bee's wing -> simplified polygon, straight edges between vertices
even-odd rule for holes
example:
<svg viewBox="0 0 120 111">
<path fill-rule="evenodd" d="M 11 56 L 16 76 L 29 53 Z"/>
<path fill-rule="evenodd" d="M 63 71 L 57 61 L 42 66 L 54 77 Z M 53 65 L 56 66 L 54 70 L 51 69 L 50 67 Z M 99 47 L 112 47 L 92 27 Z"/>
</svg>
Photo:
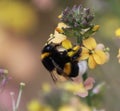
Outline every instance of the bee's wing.
<svg viewBox="0 0 120 111">
<path fill-rule="evenodd" d="M 58 81 L 62 82 L 68 80 L 69 78 L 70 77 L 66 77 L 62 75 L 59 75 L 56 70 L 52 70 L 54 71 L 50 72 L 52 78 L 55 83 Z"/>
<path fill-rule="evenodd" d="M 71 81 L 73 79 L 69 77 L 63 70 L 64 69 L 61 69 L 57 63 L 52 59 L 51 60 L 55 68 L 51 73 L 51 76 L 54 82 L 59 81 L 63 81 L 70 80 Z M 59 74 L 56 72 L 61 72 L 61 74 Z"/>
<path fill-rule="evenodd" d="M 50 73 L 51 77 L 54 83 L 58 82 L 57 81 L 57 78 L 54 73 L 54 71 L 53 71 L 51 72 Z"/>
</svg>

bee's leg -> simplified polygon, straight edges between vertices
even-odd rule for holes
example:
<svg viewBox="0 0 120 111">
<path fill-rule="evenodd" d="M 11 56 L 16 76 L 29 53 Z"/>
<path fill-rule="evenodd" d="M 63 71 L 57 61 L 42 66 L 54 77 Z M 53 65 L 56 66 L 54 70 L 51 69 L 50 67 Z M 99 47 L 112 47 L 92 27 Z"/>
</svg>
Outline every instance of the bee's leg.
<svg viewBox="0 0 120 111">
<path fill-rule="evenodd" d="M 69 78 L 70 81 L 75 81 L 71 78 Z"/>
<path fill-rule="evenodd" d="M 51 77 L 54 83 L 58 82 L 57 81 L 57 78 L 55 76 L 51 71 L 50 73 Z"/>
</svg>

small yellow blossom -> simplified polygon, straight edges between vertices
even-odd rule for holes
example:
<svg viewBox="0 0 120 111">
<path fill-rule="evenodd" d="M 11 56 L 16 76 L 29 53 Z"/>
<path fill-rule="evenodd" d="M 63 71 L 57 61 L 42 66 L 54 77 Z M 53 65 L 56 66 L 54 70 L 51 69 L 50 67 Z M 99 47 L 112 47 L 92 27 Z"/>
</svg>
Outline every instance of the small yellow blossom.
<svg viewBox="0 0 120 111">
<path fill-rule="evenodd" d="M 119 64 L 120 62 L 120 48 L 117 56 L 118 60 Z"/>
<path fill-rule="evenodd" d="M 100 26 L 99 25 L 95 25 L 92 30 L 92 31 L 96 31 L 99 30 Z"/>
<path fill-rule="evenodd" d="M 118 37 L 120 37 L 120 28 L 119 28 L 115 31 L 115 35 Z"/>
<path fill-rule="evenodd" d="M 50 38 L 48 39 L 47 43 L 53 43 L 58 44 L 65 40 L 67 37 L 64 35 L 59 33 L 55 30 L 54 34 L 50 34 Z"/>
<path fill-rule="evenodd" d="M 17 2 L 13 0 L 8 1 L 4 0 L 0 0 L 0 23 L 5 27 L 12 28 L 10 29 L 14 30 L 18 32 L 25 31 L 31 31 L 31 29 L 32 29 L 36 26 L 38 21 L 37 19 L 37 15 L 31 6 L 27 4 L 20 2 L 17 1 Z"/>
<path fill-rule="evenodd" d="M 65 35 L 58 33 L 60 32 L 55 31 L 54 33 L 54 37 L 56 38 L 52 39 L 53 44 L 54 43 L 60 43 L 67 38 Z"/>
<path fill-rule="evenodd" d="M 59 15 L 58 16 L 59 19 L 62 18 L 63 14 L 62 13 Z"/>
<path fill-rule="evenodd" d="M 68 27 L 65 23 L 61 22 L 59 23 L 58 24 L 58 25 L 55 30 L 60 33 L 64 33 L 63 29 L 61 28 L 67 28 Z"/>
<path fill-rule="evenodd" d="M 4 73 L 7 74 L 8 74 L 8 70 L 6 69 L 4 69 Z"/>
<path fill-rule="evenodd" d="M 68 105 L 63 105 L 65 106 L 61 106 L 58 111 L 76 111 L 76 108 L 72 106 Z"/>
<path fill-rule="evenodd" d="M 50 84 L 46 83 L 45 82 L 42 86 L 42 90 L 46 93 L 49 93 L 51 91 L 51 87 Z"/>
<path fill-rule="evenodd" d="M 68 91 L 75 94 L 76 95 L 77 95 L 81 97 L 86 97 L 88 94 L 88 90 L 87 90 L 82 82 L 78 83 L 74 82 L 66 82 L 61 85 L 60 83 L 60 87 L 66 90 L 67 91 Z M 63 88 L 63 86 L 64 86 L 64 87 Z"/>
<path fill-rule="evenodd" d="M 32 100 L 27 106 L 28 111 L 53 111 L 53 110 L 50 106 L 42 104 L 37 100 Z"/>
<path fill-rule="evenodd" d="M 41 106 L 40 102 L 36 100 L 32 100 L 27 106 L 28 111 L 41 111 L 42 106 Z"/>
<path fill-rule="evenodd" d="M 49 106 L 43 106 L 45 107 L 41 110 L 39 111 L 55 111 Z"/>
<path fill-rule="evenodd" d="M 50 42 L 57 44 L 61 43 L 61 42 L 67 38 L 66 35 L 63 34 L 64 32 L 62 28 L 64 28 L 69 27 L 67 25 L 61 22 L 59 23 L 58 24 L 58 25 L 55 30 L 54 33 L 55 34 L 50 34 L 50 38 L 48 39 L 48 43 L 52 43 Z"/>
<path fill-rule="evenodd" d="M 94 69 L 95 68 L 97 64 L 101 65 L 105 63 L 107 61 L 107 57 L 104 51 L 102 50 L 104 49 L 99 49 L 95 48 L 97 47 L 97 44 L 94 38 L 90 37 L 87 39 L 83 40 L 83 45 L 85 46 L 82 47 L 82 51 L 81 58 L 79 59 L 83 60 L 88 59 L 88 64 L 89 68 Z"/>
<path fill-rule="evenodd" d="M 91 108 L 86 105 L 87 104 L 81 103 L 79 107 L 81 108 L 79 108 L 80 110 L 81 111 L 92 111 Z"/>
</svg>

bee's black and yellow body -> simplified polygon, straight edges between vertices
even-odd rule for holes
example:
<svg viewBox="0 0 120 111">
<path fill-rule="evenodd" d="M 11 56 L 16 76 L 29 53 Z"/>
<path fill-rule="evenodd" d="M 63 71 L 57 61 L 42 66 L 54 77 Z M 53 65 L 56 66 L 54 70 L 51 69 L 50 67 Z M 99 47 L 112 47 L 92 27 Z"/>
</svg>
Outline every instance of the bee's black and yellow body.
<svg viewBox="0 0 120 111">
<path fill-rule="evenodd" d="M 54 70 L 56 70 L 56 72 L 60 75 L 64 76 L 65 77 L 76 77 L 78 74 L 79 73 L 78 60 L 77 60 L 80 55 L 81 51 L 81 48 L 74 46 L 73 48 L 67 49 L 63 51 L 60 51 L 56 48 L 60 46 L 60 43 L 59 45 L 53 44 L 52 43 L 50 44 L 45 45 L 42 51 L 41 58 L 43 64 L 48 71 L 51 72 Z"/>
</svg>

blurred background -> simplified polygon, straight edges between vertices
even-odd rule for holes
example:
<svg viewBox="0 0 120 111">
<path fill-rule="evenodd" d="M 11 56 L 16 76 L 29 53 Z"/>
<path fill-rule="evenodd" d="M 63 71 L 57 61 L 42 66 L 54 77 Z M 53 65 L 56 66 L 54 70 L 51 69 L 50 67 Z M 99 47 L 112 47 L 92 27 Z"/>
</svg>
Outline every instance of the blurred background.
<svg viewBox="0 0 120 111">
<path fill-rule="evenodd" d="M 41 50 L 45 43 L 51 33 L 53 33 L 56 26 L 59 21 L 57 17 L 65 7 L 69 6 L 71 7 L 76 4 L 81 4 L 85 7 L 91 8 L 95 14 L 95 18 L 94 22 L 100 25 L 100 30 L 96 33 L 95 37 L 97 41 L 103 43 L 110 48 L 110 61 L 101 67 L 98 67 L 94 70 L 88 71 L 89 75 L 94 76 L 98 83 L 102 81 L 106 82 L 106 87 L 104 95 L 103 104 L 106 110 L 107 111 L 119 111 L 120 107 L 119 102 L 120 104 L 120 90 L 119 86 L 120 82 L 119 77 L 120 79 L 120 65 L 116 57 L 118 53 L 118 49 L 120 46 L 120 41 L 115 36 L 115 30 L 120 27 L 120 8 L 119 6 L 120 0 L 107 0 L 109 1 L 103 0 L 0 0 L 0 68 L 4 68 L 8 69 L 9 75 L 13 78 L 6 85 L 4 91 L 0 95 L 0 111 L 4 111 L 8 110 L 11 111 L 11 98 L 9 92 L 14 91 L 17 97 L 19 84 L 21 81 L 26 83 L 26 85 L 22 98 L 20 107 L 22 111 L 26 111 L 26 106 L 29 100 L 39 97 L 41 85 L 45 82 L 54 85 L 52 80 L 49 75 L 49 72 L 42 66 L 40 58 Z"/>
</svg>

